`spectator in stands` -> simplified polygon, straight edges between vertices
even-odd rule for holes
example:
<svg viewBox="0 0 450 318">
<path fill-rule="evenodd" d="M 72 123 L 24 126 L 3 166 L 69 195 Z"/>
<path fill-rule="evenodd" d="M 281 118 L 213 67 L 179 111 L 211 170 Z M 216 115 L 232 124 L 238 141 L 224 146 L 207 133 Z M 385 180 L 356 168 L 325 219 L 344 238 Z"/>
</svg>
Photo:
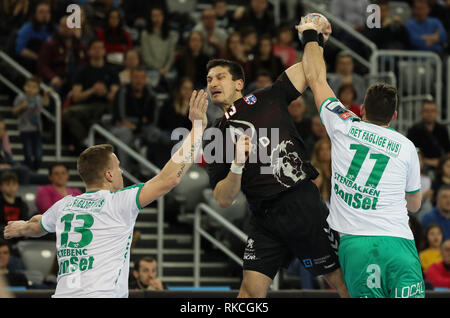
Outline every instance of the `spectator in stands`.
<svg viewBox="0 0 450 318">
<path fill-rule="evenodd" d="M 267 35 L 264 35 L 260 37 L 258 45 L 258 50 L 254 60 L 251 63 L 251 75 L 256 74 L 258 70 L 262 70 L 263 69 L 267 71 L 271 74 L 272 80 L 276 80 L 277 77 L 284 71 L 284 67 L 281 59 L 273 54 L 273 47 L 271 37 Z M 250 81 L 252 81 L 256 78 L 250 76 Z"/>
<path fill-rule="evenodd" d="M 319 172 L 319 176 L 313 181 L 318 188 L 321 194 L 323 200 L 328 204 L 330 199 L 331 191 L 331 141 L 327 138 L 322 138 L 317 141 L 314 147 L 314 149 L 311 155 L 311 163 Z"/>
<path fill-rule="evenodd" d="M 29 19 L 30 13 L 30 0 L 3 0 L 0 6 L 0 36 L 2 40 L 6 40 L 10 34 L 15 34 L 15 31 L 19 29 Z"/>
<path fill-rule="evenodd" d="M 152 86 L 156 86 L 159 84 L 168 85 L 174 77 L 173 68 L 175 50 L 178 38 L 174 32 L 170 31 L 168 21 L 162 8 L 155 8 L 150 11 L 150 20 L 147 29 L 142 32 L 140 41 L 142 58 L 145 66 L 152 71 L 149 75 L 151 78 L 156 76 L 157 80 L 153 83 L 152 80 Z M 160 84 L 161 78 L 163 80 Z"/>
<path fill-rule="evenodd" d="M 437 167 L 436 174 L 433 182 L 432 183 L 432 189 L 435 194 L 436 194 L 443 184 L 450 185 L 450 153 L 447 153 L 439 159 L 439 163 Z M 435 197 L 433 197 L 433 203 L 435 203 Z"/>
<path fill-rule="evenodd" d="M 439 190 L 437 194 L 437 203 L 435 207 L 423 216 L 421 223 L 424 228 L 433 223 L 439 224 L 443 232 L 444 240 L 450 238 L 450 185 L 443 185 Z"/>
<path fill-rule="evenodd" d="M 227 39 L 228 35 L 226 30 L 216 25 L 217 20 L 215 11 L 212 9 L 205 9 L 202 13 L 201 23 L 200 21 L 192 30 L 198 32 L 203 35 L 203 51 L 209 58 L 218 57 L 223 53 Z"/>
<path fill-rule="evenodd" d="M 50 165 L 48 172 L 48 179 L 50 180 L 50 184 L 40 186 L 37 190 L 35 202 L 37 209 L 37 213 L 42 214 L 46 212 L 52 205 L 64 197 L 68 195 L 78 196 L 83 193 L 77 188 L 68 187 L 67 184 L 70 176 L 69 173 L 69 169 L 66 164 L 57 162 Z"/>
<path fill-rule="evenodd" d="M 425 230 L 425 245 L 423 250 L 419 253 L 419 257 L 422 267 L 424 274 L 432 264 L 438 263 L 442 261 L 441 249 L 441 245 L 443 241 L 443 235 L 441 227 L 437 224 L 430 224 Z"/>
<path fill-rule="evenodd" d="M 189 77 L 194 83 L 195 89 L 203 89 L 206 85 L 206 64 L 208 63 L 209 59 L 207 55 L 203 53 L 203 39 L 202 35 L 198 32 L 191 32 L 186 45 L 177 56 L 174 64 L 176 69 L 178 78 Z"/>
<path fill-rule="evenodd" d="M 270 11 L 268 0 L 251 0 L 249 6 L 245 7 L 240 7 L 236 10 L 234 14 L 234 18 L 236 21 L 236 28 L 237 30 L 241 29 L 245 26 L 251 26 L 258 30 L 258 34 L 268 34 L 274 37 L 276 31 L 275 22 L 272 9 Z"/>
<path fill-rule="evenodd" d="M 162 8 L 164 12 L 167 12 L 167 6 L 165 0 L 154 0 L 150 1 L 146 0 L 127 0 L 122 2 L 122 7 L 124 11 L 124 16 L 126 20 L 126 24 L 131 28 L 142 29 L 147 25 L 148 14 L 153 7 L 157 7 Z"/>
<path fill-rule="evenodd" d="M 118 74 L 119 76 L 121 86 L 122 85 L 126 85 L 130 83 L 131 71 L 141 65 L 141 58 L 139 53 L 137 49 L 133 48 L 129 49 L 127 49 L 124 53 L 124 69 Z"/>
<path fill-rule="evenodd" d="M 296 99 L 288 106 L 288 110 L 292 118 L 293 118 L 295 127 L 301 138 L 304 140 L 311 134 L 311 119 L 305 116 L 305 114 L 307 107 L 302 97 L 301 96 Z"/>
<path fill-rule="evenodd" d="M 157 261 L 153 257 L 145 256 L 140 259 L 136 262 L 134 267 L 133 274 L 134 280 L 130 281 L 129 289 L 150 290 L 164 290 L 164 286 L 161 280 L 157 276 Z"/>
<path fill-rule="evenodd" d="M 432 100 L 425 100 L 423 103 L 421 113 L 422 120 L 414 125 L 408 130 L 407 137 L 414 143 L 416 147 L 420 149 L 424 156 L 424 161 L 425 165 L 435 168 L 438 166 L 439 160 L 443 155 L 450 151 L 450 140 L 446 126 L 439 123 L 437 121 L 439 114 L 436 102 Z"/>
<path fill-rule="evenodd" d="M 307 154 L 311 155 L 313 152 L 316 142 L 322 138 L 328 137 L 325 127 L 322 124 L 319 115 L 316 115 L 312 117 L 311 122 L 311 131 L 312 133 L 304 140 L 306 148 L 308 149 Z"/>
<path fill-rule="evenodd" d="M 254 83 L 255 83 L 255 89 L 261 89 L 273 84 L 273 80 L 271 74 L 266 70 L 262 70 L 257 73 Z"/>
<path fill-rule="evenodd" d="M 356 104 L 355 102 L 357 98 L 357 93 L 353 84 L 349 83 L 350 84 L 342 84 L 338 91 L 338 98 L 341 103 L 348 109 L 358 116 L 358 117 L 362 117 L 360 111 L 360 105 Z"/>
<path fill-rule="evenodd" d="M 72 105 L 64 112 L 64 122 L 68 133 L 72 139 L 72 150 L 78 153 L 82 151 L 87 144 L 86 140 L 90 126 L 101 119 L 102 115 L 110 113 L 113 100 L 119 87 L 119 80 L 118 75 L 105 64 L 105 50 L 103 41 L 98 39 L 94 39 L 89 46 L 88 52 L 89 60 L 88 64 L 78 68 L 73 80 L 72 97 Z"/>
<path fill-rule="evenodd" d="M 425 279 L 431 283 L 435 289 L 440 289 L 444 288 L 446 289 L 450 289 L 450 239 L 446 239 L 441 245 L 442 262 L 431 265 L 426 272 Z"/>
<path fill-rule="evenodd" d="M 155 126 L 156 118 L 155 113 L 157 109 L 155 96 L 148 84 L 145 68 L 138 67 L 131 70 L 130 84 L 122 85 L 115 97 L 113 105 L 113 126 L 110 131 L 127 145 L 132 146 L 137 139 L 145 139 L 158 138 L 159 131 Z M 130 162 L 130 158 L 126 152 L 118 148 L 118 156 L 122 166 L 128 171 L 133 170 Z"/>
<path fill-rule="evenodd" d="M 340 0 L 332 0 L 330 6 L 330 10 L 332 14 L 344 22 L 358 32 L 362 31 L 366 22 L 366 12 L 367 6 L 371 3 L 367 0 L 352 1 Z"/>
<path fill-rule="evenodd" d="M 159 120 L 158 127 L 165 131 L 170 135 L 174 129 L 181 127 L 190 130 L 191 128 L 191 124 L 188 118 L 189 104 L 190 97 L 194 88 L 192 80 L 188 78 L 183 78 L 180 82 L 174 94 L 173 93 L 173 98 L 166 101 L 161 110 Z"/>
<path fill-rule="evenodd" d="M 5 122 L 0 119 L 0 144 L 2 149 L 11 156 L 13 155 L 10 143 L 10 139 L 7 131 Z"/>
<path fill-rule="evenodd" d="M 108 12 L 116 7 L 115 4 L 115 0 L 96 0 L 94 1 L 90 1 L 84 5 L 85 11 L 86 11 L 86 15 L 90 25 L 92 26 L 93 30 L 96 30 L 103 27 L 107 21 Z"/>
<path fill-rule="evenodd" d="M 298 57 L 297 55 L 297 51 L 293 44 L 294 42 L 294 34 L 291 25 L 285 24 L 279 28 L 277 40 L 273 47 L 273 54 L 280 58 L 285 68 L 287 68 L 293 65 L 297 62 Z"/>
<path fill-rule="evenodd" d="M 427 0 L 414 0 L 413 7 L 413 12 L 414 18 L 410 19 L 405 25 L 406 29 L 408 30 L 410 42 L 413 49 L 416 50 L 432 51 L 439 54 L 443 53 L 444 48 L 447 41 L 447 33 L 442 24 L 437 18 L 429 17 L 430 7 Z"/>
<path fill-rule="evenodd" d="M 258 54 L 258 34 L 255 28 L 249 26 L 240 30 L 241 40 L 243 47 L 243 49 L 247 57 L 250 61 L 254 60 L 255 58 Z"/>
<path fill-rule="evenodd" d="M 418 153 L 421 175 L 421 188 L 422 200 L 420 209 L 414 215 L 420 220 L 422 219 L 423 215 L 427 212 L 432 209 L 434 198 L 434 194 L 435 192 L 432 186 L 433 181 L 424 168 L 424 159 L 423 154 L 419 149 Z"/>
<path fill-rule="evenodd" d="M 227 30 L 232 27 L 233 23 L 233 15 L 231 11 L 228 11 L 227 6 L 227 1 L 225 0 L 213 0 L 213 3 L 212 8 L 214 11 L 216 15 L 217 21 L 217 26 L 225 30 Z"/>
<path fill-rule="evenodd" d="M 41 47 L 38 58 L 37 69 L 38 74 L 43 80 L 45 82 L 50 85 L 59 93 L 64 97 L 69 92 L 71 85 L 69 76 L 72 74 L 77 66 L 85 62 L 86 58 L 86 53 L 85 49 L 75 37 L 74 29 L 67 26 L 67 16 L 65 16 L 60 19 L 59 27 L 57 33 L 45 42 Z"/>
<path fill-rule="evenodd" d="M 130 35 L 124 28 L 122 18 L 118 9 L 111 9 L 108 13 L 104 28 L 99 28 L 97 31 L 97 37 L 103 41 L 105 46 L 106 54 L 106 61 L 110 63 L 118 65 L 122 65 L 124 57 L 123 54 L 126 50 L 132 48 L 133 44 Z"/>
<path fill-rule="evenodd" d="M 18 287 L 24 287 L 26 288 L 30 286 L 26 277 L 23 273 L 17 271 L 11 268 L 9 263 L 11 254 L 10 248 L 8 244 L 4 240 L 0 239 L 0 277 L 4 277 L 9 286 Z M 3 232 L 2 235 L 3 237 Z"/>
<path fill-rule="evenodd" d="M 37 5 L 33 16 L 32 21 L 25 23 L 20 29 L 17 34 L 15 51 L 18 56 L 21 57 L 21 61 L 33 74 L 34 72 L 38 57 L 39 51 L 42 45 L 52 34 L 54 29 L 52 23 L 49 3 L 42 2 Z"/>
<path fill-rule="evenodd" d="M 226 45 L 225 54 L 222 56 L 226 59 L 239 63 L 243 67 L 245 76 L 247 78 L 251 78 L 251 73 L 252 69 L 251 62 L 248 57 L 245 53 L 244 48 L 242 44 L 241 36 L 239 32 L 235 32 L 230 35 L 226 41 Z"/>
<path fill-rule="evenodd" d="M 42 127 L 41 112 L 43 108 L 49 106 L 50 102 L 49 94 L 52 89 L 46 89 L 42 97 L 40 94 L 40 80 L 36 77 L 31 77 L 26 80 L 23 88 L 26 95 L 21 94 L 17 96 L 14 101 L 12 112 L 15 116 L 18 116 L 18 128 L 23 145 L 25 160 L 25 165 L 35 172 L 39 169 L 42 161 L 42 140 L 41 135 Z"/>
<path fill-rule="evenodd" d="M 359 75 L 354 72 L 354 64 L 353 59 L 350 54 L 346 51 L 342 51 L 337 55 L 336 62 L 336 74 L 329 74 L 329 80 L 330 86 L 336 93 L 343 84 L 353 84 L 354 87 L 357 93 L 356 103 L 360 105 L 364 103 L 363 99 L 365 95 L 366 89 L 366 85 L 364 79 Z"/>
<path fill-rule="evenodd" d="M 389 7 L 389 0 L 380 0 L 376 2 L 380 9 L 380 18 L 381 28 L 374 27 L 370 29 L 366 23 L 362 33 L 373 42 L 376 44 L 379 49 L 389 49 L 396 50 L 394 49 L 403 50 L 408 49 L 410 44 L 408 37 L 408 32 L 404 25 L 404 20 L 403 22 L 399 16 L 389 17 L 390 12 Z"/>
<path fill-rule="evenodd" d="M 18 176 L 20 184 L 28 184 L 30 179 L 30 173 L 28 168 L 17 163 L 13 161 L 13 156 L 9 142 L 9 138 L 6 130 L 6 126 L 4 121 L 0 119 L 0 133 L 3 137 L 0 143 L 0 172 L 8 171 L 11 170 L 15 172 Z"/>
<path fill-rule="evenodd" d="M 86 11 L 83 7 L 81 7 L 80 14 L 80 20 L 81 26 L 82 27 L 73 29 L 75 36 L 80 42 L 84 47 L 88 47 L 89 43 L 95 38 L 96 38 L 96 31 L 92 26 L 87 18 Z"/>
<path fill-rule="evenodd" d="M 28 206 L 24 200 L 19 196 L 17 194 L 19 187 L 18 176 L 14 172 L 10 171 L 6 171 L 2 173 L 0 181 L 0 188 L 1 192 L 0 197 L 0 227 L 5 227 L 9 221 L 26 220 L 28 217 Z"/>
</svg>

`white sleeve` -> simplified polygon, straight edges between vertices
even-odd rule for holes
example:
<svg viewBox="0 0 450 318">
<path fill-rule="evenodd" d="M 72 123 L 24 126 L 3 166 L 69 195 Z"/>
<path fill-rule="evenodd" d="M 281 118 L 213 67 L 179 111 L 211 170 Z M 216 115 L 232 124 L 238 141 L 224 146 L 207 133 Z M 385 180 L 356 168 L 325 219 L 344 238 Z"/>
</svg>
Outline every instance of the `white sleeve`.
<svg viewBox="0 0 450 318">
<path fill-rule="evenodd" d="M 64 205 L 64 203 L 69 196 L 66 196 L 66 197 L 60 200 L 55 203 L 42 215 L 41 222 L 41 226 L 46 232 L 51 233 L 55 233 L 56 231 L 56 225 L 58 216 L 58 212 Z"/>
<path fill-rule="evenodd" d="M 322 102 L 319 112 L 320 118 L 322 123 L 325 127 L 331 139 L 336 130 L 341 130 L 346 123 L 352 121 L 360 121 L 359 117 L 349 110 L 335 97 L 331 97 Z"/>
<path fill-rule="evenodd" d="M 421 187 L 420 164 L 417 152 L 414 146 L 411 143 L 411 159 L 409 163 L 409 166 L 405 192 L 408 193 L 413 193 L 420 192 L 421 188 Z"/>
<path fill-rule="evenodd" d="M 144 183 L 140 183 L 122 189 L 114 193 L 113 198 L 113 202 L 114 206 L 119 208 L 114 209 L 117 218 L 121 220 L 125 223 L 127 223 L 131 221 L 134 222 L 139 212 L 142 208 L 139 203 L 139 195 Z"/>
</svg>

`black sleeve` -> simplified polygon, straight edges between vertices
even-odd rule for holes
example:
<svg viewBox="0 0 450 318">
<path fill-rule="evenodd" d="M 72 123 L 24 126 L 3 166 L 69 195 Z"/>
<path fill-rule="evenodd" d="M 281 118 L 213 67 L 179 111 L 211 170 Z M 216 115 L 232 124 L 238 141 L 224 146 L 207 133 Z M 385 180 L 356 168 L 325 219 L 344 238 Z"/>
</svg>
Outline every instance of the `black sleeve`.
<svg viewBox="0 0 450 318">
<path fill-rule="evenodd" d="M 276 96 L 278 98 L 284 98 L 284 103 L 281 103 L 282 105 L 289 106 L 290 103 L 302 95 L 294 86 L 286 74 L 286 72 L 283 72 L 277 79 L 273 85 L 272 84 L 271 91 L 273 92 L 272 96 Z"/>
<path fill-rule="evenodd" d="M 20 220 L 26 220 L 28 219 L 29 209 L 27 204 L 21 199 L 20 216 L 19 215 Z"/>
<path fill-rule="evenodd" d="M 228 174 L 231 164 L 225 163 L 221 163 L 213 162 L 211 163 L 207 163 L 206 168 L 207 173 L 208 173 L 210 185 L 213 190 L 214 190 L 217 184 L 218 183 L 225 178 Z M 204 138 L 203 143 L 203 147 L 204 151 L 206 146 L 207 147 L 209 143 L 213 142 L 215 140 L 205 140 Z M 205 159 L 206 163 L 208 161 L 206 157 Z"/>
</svg>

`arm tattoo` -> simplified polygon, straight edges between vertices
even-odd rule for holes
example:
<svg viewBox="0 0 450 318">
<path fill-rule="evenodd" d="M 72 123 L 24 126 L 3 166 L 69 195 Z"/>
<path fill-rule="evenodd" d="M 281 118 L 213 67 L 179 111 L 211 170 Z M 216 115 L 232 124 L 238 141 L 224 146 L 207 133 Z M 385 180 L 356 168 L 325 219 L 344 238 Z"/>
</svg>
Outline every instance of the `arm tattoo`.
<svg viewBox="0 0 450 318">
<path fill-rule="evenodd" d="M 191 148 L 189 152 L 184 158 L 184 162 L 181 166 L 179 172 L 178 170 L 177 177 L 179 178 L 181 177 L 186 166 L 186 162 L 192 163 L 191 162 L 195 153 L 197 152 L 198 148 L 201 144 L 201 140 L 199 140 L 195 142 L 191 146 Z"/>
</svg>

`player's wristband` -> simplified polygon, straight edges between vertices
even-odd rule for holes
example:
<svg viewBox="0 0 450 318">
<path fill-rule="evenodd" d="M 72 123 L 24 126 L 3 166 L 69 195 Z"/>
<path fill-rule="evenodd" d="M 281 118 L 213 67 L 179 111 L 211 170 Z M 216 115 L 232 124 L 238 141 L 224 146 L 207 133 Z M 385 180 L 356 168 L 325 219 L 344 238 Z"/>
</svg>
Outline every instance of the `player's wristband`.
<svg viewBox="0 0 450 318">
<path fill-rule="evenodd" d="M 230 168 L 231 172 L 235 173 L 236 174 L 241 174 L 243 173 L 244 165 L 240 166 L 234 163 L 236 162 L 233 161 Z"/>
<path fill-rule="evenodd" d="M 324 37 L 322 33 L 319 33 L 318 36 L 318 45 L 322 47 L 323 49 L 324 47 Z"/>
<path fill-rule="evenodd" d="M 303 44 L 305 45 L 309 42 L 319 42 L 318 32 L 315 30 L 309 29 L 311 30 L 307 30 L 303 31 L 302 38 Z"/>
</svg>

